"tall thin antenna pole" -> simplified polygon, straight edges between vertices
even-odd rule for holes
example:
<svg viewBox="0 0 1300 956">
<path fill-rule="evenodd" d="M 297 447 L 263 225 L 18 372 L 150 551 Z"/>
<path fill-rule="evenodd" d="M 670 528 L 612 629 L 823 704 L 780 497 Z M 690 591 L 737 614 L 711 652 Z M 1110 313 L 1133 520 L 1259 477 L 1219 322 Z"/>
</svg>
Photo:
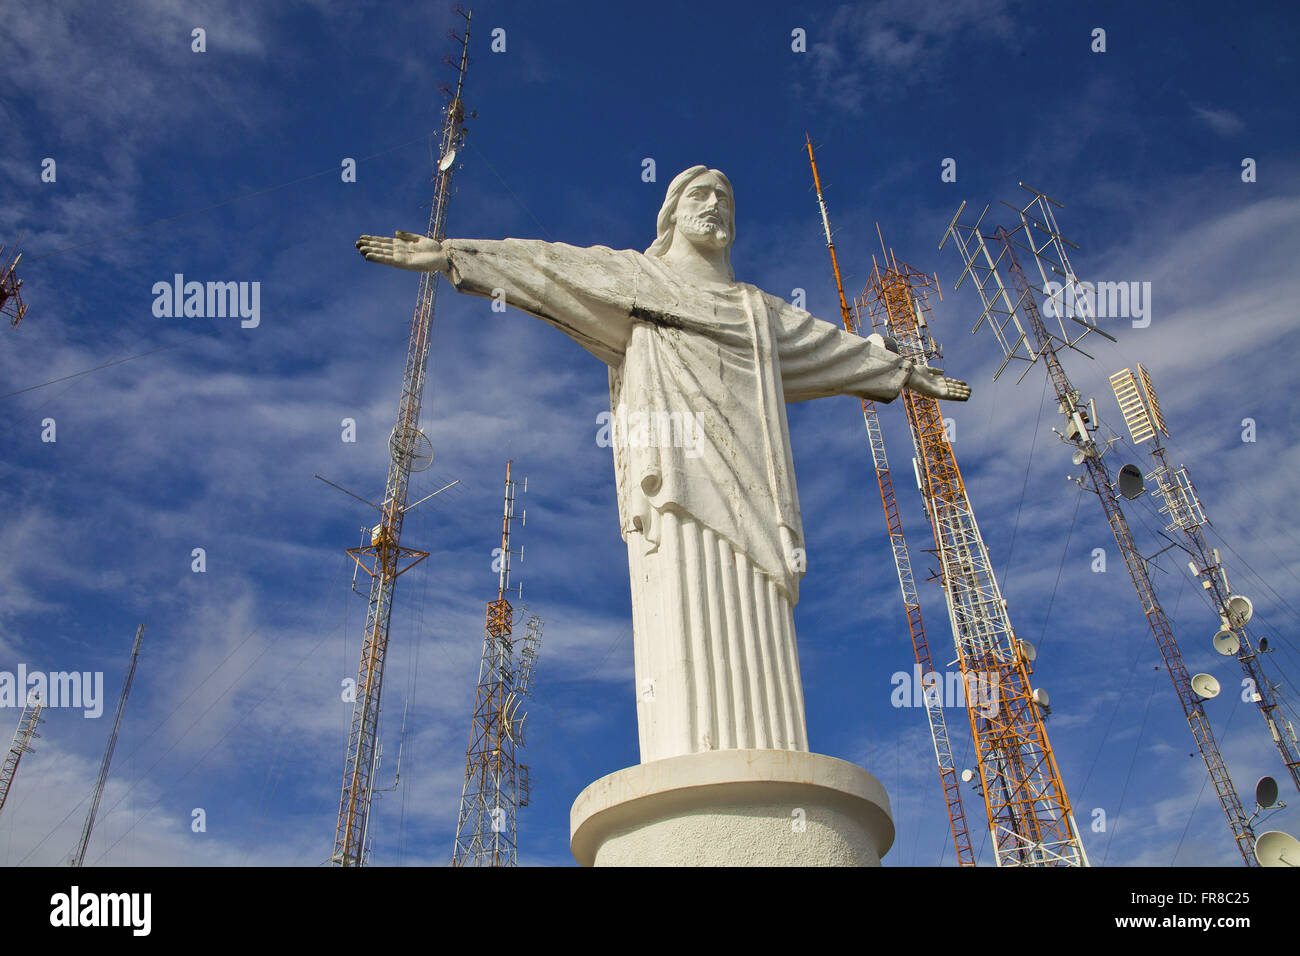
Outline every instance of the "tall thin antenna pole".
<svg viewBox="0 0 1300 956">
<path fill-rule="evenodd" d="M 371 578 L 369 604 L 340 799 L 332 863 L 339 866 L 359 866 L 365 863 L 365 840 L 372 795 L 374 754 L 395 582 L 398 577 L 428 556 L 428 552 L 402 547 L 400 541 L 412 462 L 421 456 L 421 447 L 427 441 L 419 427 L 428 358 L 430 329 L 438 287 L 438 273 L 421 273 L 419 296 L 412 322 L 397 420 L 390 439 L 391 458 L 380 523 L 372 529 L 370 545 L 348 550 Z M 458 150 L 465 136 L 462 94 L 468 63 L 469 24 L 472 14 L 455 9 L 466 20 L 463 35 L 448 34 L 462 46 L 455 90 L 443 89 L 450 100 L 444 111 L 440 158 L 434 178 L 435 190 L 427 236 L 440 240 L 445 238 L 446 217 Z"/>
<path fill-rule="evenodd" d="M 144 632 L 145 625 L 141 622 L 136 633 L 129 666 L 117 706 L 113 728 L 108 740 L 92 795 L 90 807 L 77 848 L 70 864 L 75 867 L 82 866 L 95 821 L 97 811 L 109 771 L 127 699 L 132 685 Z"/>
<path fill-rule="evenodd" d="M 901 522 L 892 476 L 875 402 L 864 398 L 861 402 L 886 522 L 916 662 L 921 676 L 933 673 L 933 667 L 909 553 Z M 923 695 L 959 867 L 976 865 L 949 735 L 940 696 L 926 693 Z M 856 313 L 850 310 L 845 296 L 826 207 L 811 142 L 806 133 L 806 143 L 826 241 L 830 256 L 845 329 L 853 334 L 860 331 Z"/>
</svg>

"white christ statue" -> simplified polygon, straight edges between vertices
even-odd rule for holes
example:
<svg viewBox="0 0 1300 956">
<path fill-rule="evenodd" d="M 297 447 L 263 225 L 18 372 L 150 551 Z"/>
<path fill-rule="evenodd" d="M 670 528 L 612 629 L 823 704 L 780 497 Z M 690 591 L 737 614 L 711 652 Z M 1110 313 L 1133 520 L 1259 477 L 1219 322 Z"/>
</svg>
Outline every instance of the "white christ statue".
<svg viewBox="0 0 1300 956">
<path fill-rule="evenodd" d="M 966 384 L 908 360 L 869 339 L 847 332 L 749 284 L 736 282 L 730 262 L 735 224 L 732 185 L 721 172 L 695 165 L 673 179 L 658 217 L 656 239 L 645 253 L 522 239 L 441 241 L 400 231 L 393 237 L 361 236 L 356 245 L 367 260 L 416 271 L 441 271 L 459 292 L 499 299 L 556 327 L 608 366 L 613 421 L 651 423 L 651 428 L 621 428 L 613 445 L 621 532 L 629 555 L 641 763 L 703 751 L 736 749 L 809 750 L 792 611 L 806 564 L 785 405 L 836 394 L 889 402 L 906 387 L 928 396 L 963 401 L 971 394 Z"/>
</svg>

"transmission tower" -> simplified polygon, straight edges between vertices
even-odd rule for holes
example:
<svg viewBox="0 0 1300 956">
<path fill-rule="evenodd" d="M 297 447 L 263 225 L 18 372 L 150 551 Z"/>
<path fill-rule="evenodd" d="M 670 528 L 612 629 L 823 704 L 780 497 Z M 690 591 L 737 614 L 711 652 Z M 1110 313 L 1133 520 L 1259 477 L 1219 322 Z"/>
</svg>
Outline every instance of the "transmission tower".
<svg viewBox="0 0 1300 956">
<path fill-rule="evenodd" d="M 79 842 L 70 864 L 75 867 L 82 866 L 102 794 L 107 778 L 118 735 L 125 706 L 133 681 L 145 627 L 142 622 L 136 632 L 129 666 L 119 698 L 112 730 L 108 740 L 92 795 L 90 807 L 84 824 Z"/>
<path fill-rule="evenodd" d="M 507 462 L 501 540 L 494 562 L 499 575 L 497 599 L 487 605 L 485 635 L 470 740 L 467 752 L 466 772 L 451 863 L 455 866 L 517 866 L 517 810 L 530 802 L 529 766 L 517 763 L 517 750 L 524 746 L 523 700 L 529 694 L 542 634 L 542 620 L 535 615 L 529 617 L 517 656 L 512 632 L 515 612 L 508 599 L 511 555 L 523 553 L 510 550 L 510 531 L 517 481 L 511 478 L 511 462 Z M 521 490 L 526 491 L 526 478 Z"/>
<path fill-rule="evenodd" d="M 1033 648 L 1017 639 L 951 444 L 938 400 L 907 389 L 902 397 L 913 441 L 918 482 L 935 541 L 956 652 L 966 691 L 967 708 L 995 858 L 998 866 L 1088 866 L 1088 861 L 1043 721 L 1048 695 L 1029 686 Z M 929 331 L 928 294 L 937 288 L 937 281 L 897 261 L 891 252 L 883 252 L 885 264 L 876 263 L 859 303 L 876 326 L 895 339 L 900 353 L 923 366 L 940 353 Z"/>
<path fill-rule="evenodd" d="M 428 466 L 432 458 L 431 446 L 419 426 L 426 375 L 430 330 L 438 287 L 438 273 L 421 273 L 419 293 L 413 317 L 397 418 L 390 440 L 391 458 L 379 523 L 371 530 L 369 543 L 348 551 L 371 578 L 368 609 L 342 786 L 332 863 L 339 866 L 363 866 L 372 792 L 372 773 L 395 580 L 429 554 L 400 544 L 410 472 Z M 458 151 L 464 140 L 466 112 L 461 98 L 468 65 L 469 29 L 471 14 L 456 10 L 466 20 L 462 36 L 450 30 L 447 36 L 461 44 L 455 91 L 441 87 L 450 100 L 444 110 L 440 158 L 433 180 L 435 188 L 427 236 L 442 241 Z"/>
<path fill-rule="evenodd" d="M 1076 344 L 1092 331 L 1115 341 L 1086 318 L 1077 317 L 1064 303 L 1064 292 L 1079 285 L 1064 246 L 1078 247 L 1062 238 L 1051 207 L 1063 208 L 1060 203 L 1020 183 L 1035 197 L 1023 207 L 1010 206 L 1021 221 L 1009 232 L 1000 226 L 987 237 L 979 230 L 989 206 L 971 226 L 959 222 L 966 205 L 963 201 L 940 242 L 940 250 L 951 236 L 964 266 L 955 287 L 971 276 L 985 308 L 972 331 L 988 322 L 1005 357 L 994 380 L 1014 361 L 1027 363 L 1021 381 L 1041 358 L 1045 365 L 1066 425 L 1062 440 L 1074 449 L 1073 462 L 1085 467 L 1090 488 L 1102 505 L 1133 582 L 1146 617 L 1238 847 L 1247 866 L 1259 865 L 1254 852 L 1255 836 L 1227 770 L 1199 696 L 1194 691 L 1177 642 L 1148 575 L 1145 560 L 1136 547 L 1103 458 L 1110 443 L 1098 443 L 1095 402 L 1085 402 L 1069 380 L 1057 352 L 1070 347 L 1090 358 Z M 1059 303 L 1053 295 L 1053 309 L 1060 327 L 1060 335 L 1048 331 L 1015 250 L 1016 245 L 1029 252 L 1046 292 L 1049 288 L 1048 269 L 1064 281 Z M 1082 329 L 1073 339 L 1062 321 L 1067 313 Z M 1012 288 L 1004 284 L 1000 270 L 1004 263 Z M 991 254 L 986 238 L 996 243 L 997 255 Z"/>
<path fill-rule="evenodd" d="M 0 769 L 0 811 L 4 806 L 22 755 L 35 752 L 30 745 L 31 739 L 40 737 L 35 728 L 44 720 L 40 715 L 44 706 L 38 694 L 34 693 L 28 698 L 21 714 L 12 744 Z"/>
<path fill-rule="evenodd" d="M 934 672 L 908 550 L 901 523 L 888 458 L 874 400 L 863 399 L 861 403 L 892 551 L 917 666 L 923 676 Z M 925 693 L 924 702 L 959 866 L 975 866 L 961 792 L 940 695 Z M 844 326 L 849 333 L 860 334 L 859 314 L 849 308 L 845 295 L 826 207 L 811 142 L 806 135 L 806 142 L 824 232 L 833 270 Z"/>
<path fill-rule="evenodd" d="M 1150 476 L 1155 481 L 1155 494 L 1165 503 L 1161 511 L 1170 518 L 1165 531 L 1181 534 L 1184 548 L 1192 558 L 1188 565 L 1194 577 L 1198 578 L 1220 618 L 1221 628 L 1212 641 L 1218 653 L 1235 658 L 1252 685 L 1252 697 L 1295 785 L 1300 791 L 1300 759 L 1294 727 L 1281 711 L 1274 685 L 1260 671 L 1257 648 L 1246 626 L 1253 616 L 1253 604 L 1246 595 L 1232 593 L 1218 550 L 1209 545 L 1202 527 L 1210 524 L 1186 467 L 1172 468 L 1159 434 L 1169 435 L 1148 371 L 1139 364 L 1136 376 L 1128 367 L 1111 376 L 1110 381 L 1134 445 L 1152 441 L 1150 453 L 1157 466 Z M 1142 487 L 1140 483 L 1129 492 L 1135 497 Z M 1208 681 L 1203 686 L 1215 690 L 1215 683 Z M 1126 484 L 1121 475 L 1121 493 Z"/>
</svg>

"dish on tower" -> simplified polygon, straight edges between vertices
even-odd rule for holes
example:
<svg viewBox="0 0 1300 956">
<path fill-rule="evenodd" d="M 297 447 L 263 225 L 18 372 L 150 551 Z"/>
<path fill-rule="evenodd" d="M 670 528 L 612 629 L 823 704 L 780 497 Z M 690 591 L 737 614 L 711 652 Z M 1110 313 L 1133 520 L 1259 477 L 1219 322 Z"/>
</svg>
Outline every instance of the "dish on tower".
<svg viewBox="0 0 1300 956">
<path fill-rule="evenodd" d="M 1240 640 L 1235 631 L 1225 628 L 1216 633 L 1213 639 L 1213 644 L 1216 651 L 1225 656 L 1234 656 L 1240 648 Z"/>
<path fill-rule="evenodd" d="M 1192 677 L 1190 682 L 1192 690 L 1203 699 L 1212 699 L 1218 696 L 1221 690 L 1219 682 L 1211 674 L 1199 673 Z"/>
<path fill-rule="evenodd" d="M 1300 841 L 1285 832 L 1279 831 L 1269 831 L 1260 835 L 1255 844 L 1255 855 L 1261 866 L 1272 867 L 1300 867 Z"/>
</svg>

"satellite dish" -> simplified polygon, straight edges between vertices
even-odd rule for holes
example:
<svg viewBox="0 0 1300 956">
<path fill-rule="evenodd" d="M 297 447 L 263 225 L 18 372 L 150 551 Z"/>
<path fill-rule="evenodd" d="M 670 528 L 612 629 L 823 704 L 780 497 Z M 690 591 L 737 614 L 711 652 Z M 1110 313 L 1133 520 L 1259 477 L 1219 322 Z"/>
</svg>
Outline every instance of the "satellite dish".
<svg viewBox="0 0 1300 956">
<path fill-rule="evenodd" d="M 1141 471 L 1136 465 L 1126 464 L 1118 471 L 1118 482 L 1120 493 L 1124 498 L 1131 500 L 1138 498 L 1145 492 L 1144 480 Z"/>
<path fill-rule="evenodd" d="M 1259 650 L 1261 653 L 1267 651 L 1268 649 L 1269 642 L 1267 637 L 1261 637 L 1259 643 Z"/>
<path fill-rule="evenodd" d="M 1240 640 L 1235 632 L 1230 629 L 1223 629 L 1216 633 L 1213 639 L 1214 649 L 1224 656 L 1234 656 L 1240 648 Z"/>
<path fill-rule="evenodd" d="M 446 171 L 454 164 L 457 155 L 457 151 L 453 149 L 443 156 L 438 165 L 439 171 Z"/>
<path fill-rule="evenodd" d="M 1072 456 L 1072 463 L 1077 466 L 1082 465 L 1086 458 L 1085 453 L 1081 449 L 1075 451 Z"/>
<path fill-rule="evenodd" d="M 975 773 L 970 769 L 963 769 L 961 776 L 962 781 L 968 783 L 974 779 Z"/>
<path fill-rule="evenodd" d="M 1199 673 L 1193 676 L 1190 683 L 1193 691 L 1203 699 L 1212 699 L 1220 694 L 1220 684 L 1211 674 Z"/>
<path fill-rule="evenodd" d="M 1255 790 L 1255 799 L 1258 806 L 1265 809 L 1273 806 L 1278 801 L 1279 791 L 1277 782 L 1272 776 L 1262 776 L 1257 783 Z"/>
<path fill-rule="evenodd" d="M 1021 640 L 1020 643 L 1023 655 L 1026 661 L 1031 662 L 1035 661 L 1037 656 L 1036 649 L 1030 642 Z"/>
<path fill-rule="evenodd" d="M 432 442 L 418 427 L 408 426 L 399 437 L 397 425 L 389 437 L 390 454 L 395 462 L 405 463 L 409 472 L 422 472 L 432 465 L 433 457 Z"/>
<path fill-rule="evenodd" d="M 1048 693 L 1040 688 L 1036 688 L 1032 694 L 1032 698 L 1037 705 L 1046 708 L 1050 707 L 1050 699 Z"/>
<path fill-rule="evenodd" d="M 1227 600 L 1226 609 L 1229 624 L 1233 627 L 1241 627 L 1248 623 L 1253 615 L 1253 605 L 1249 598 L 1242 595 L 1233 595 Z"/>
<path fill-rule="evenodd" d="M 1300 867 L 1300 841 L 1285 832 L 1279 831 L 1269 831 L 1260 835 L 1255 844 L 1255 856 L 1262 867 Z"/>
</svg>

